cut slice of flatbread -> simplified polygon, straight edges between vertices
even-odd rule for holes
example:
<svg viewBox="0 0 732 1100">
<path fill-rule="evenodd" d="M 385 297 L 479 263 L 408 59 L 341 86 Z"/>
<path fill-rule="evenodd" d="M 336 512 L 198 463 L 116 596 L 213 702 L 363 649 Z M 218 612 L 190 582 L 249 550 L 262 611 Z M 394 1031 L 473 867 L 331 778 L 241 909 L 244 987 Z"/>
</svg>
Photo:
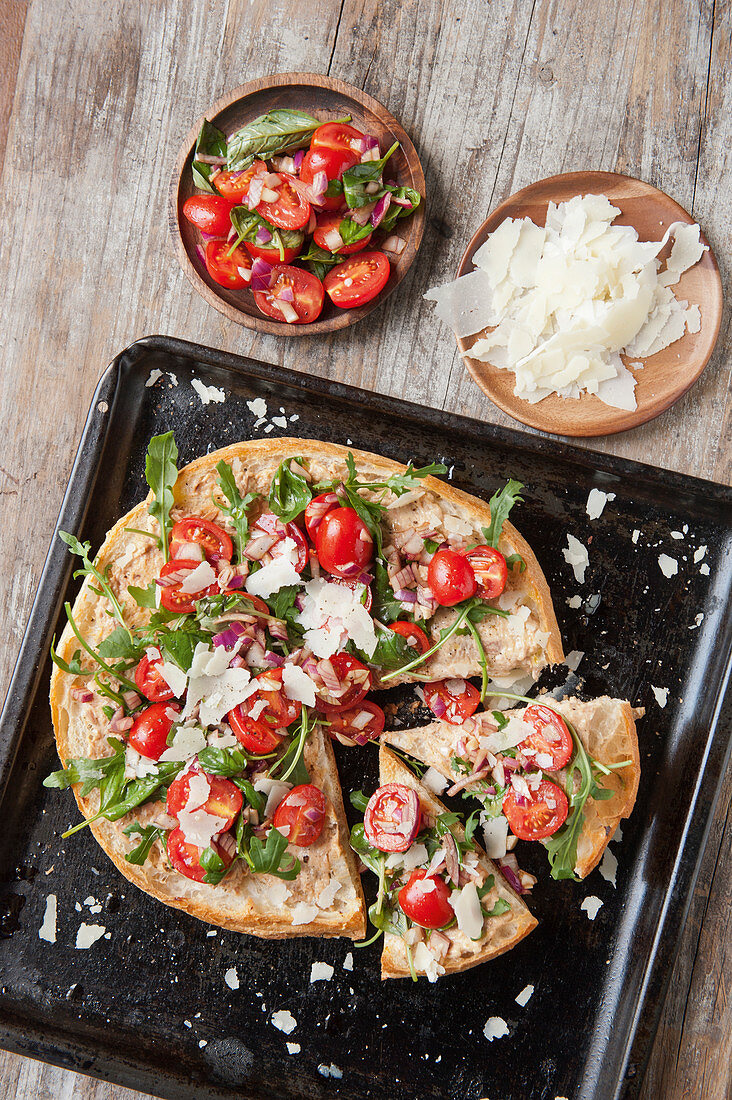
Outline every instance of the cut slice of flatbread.
<svg viewBox="0 0 732 1100">
<path fill-rule="evenodd" d="M 450 946 L 440 965 L 444 973 L 457 973 L 475 966 L 509 950 L 535 928 L 537 923 L 520 896 L 512 890 L 494 863 L 478 848 L 479 863 L 486 873 L 494 876 L 494 886 L 486 895 L 484 901 L 487 908 L 492 908 L 500 897 L 512 907 L 506 912 L 494 917 L 486 918 L 484 935 L 478 940 L 471 940 L 455 926 L 442 932 L 450 941 Z M 379 748 L 380 784 L 397 783 L 407 786 L 416 791 L 423 812 L 433 818 L 448 811 L 446 807 L 420 783 L 418 779 L 390 749 L 383 745 Z M 389 933 L 384 938 L 381 967 L 382 978 L 411 977 L 406 947 L 402 937 Z M 450 829 L 457 839 L 464 840 L 464 830 L 456 824 Z M 425 972 L 414 960 L 417 973 Z"/>
<path fill-rule="evenodd" d="M 640 775 L 640 761 L 635 719 L 643 714 L 642 710 L 634 710 L 628 702 L 603 696 L 585 703 L 577 699 L 556 700 L 539 696 L 535 702 L 548 702 L 571 722 L 587 751 L 598 761 L 606 766 L 630 759 L 632 764 L 602 777 L 601 785 L 613 791 L 612 798 L 599 801 L 588 799 L 584 809 L 585 818 L 578 842 L 575 872 L 580 878 L 585 878 L 599 862 L 620 821 L 630 815 L 636 799 Z M 466 735 L 463 726 L 440 720 L 421 727 L 384 732 L 383 740 L 432 767 L 453 783 L 465 779 L 465 775 L 452 766 L 453 757 L 460 756 L 459 743 Z M 547 777 L 566 789 L 566 772 L 546 772 Z M 504 714 L 521 716 L 526 708 L 521 707 Z M 475 714 L 468 729 L 473 732 L 475 720 L 480 720 L 480 714 Z"/>
</svg>

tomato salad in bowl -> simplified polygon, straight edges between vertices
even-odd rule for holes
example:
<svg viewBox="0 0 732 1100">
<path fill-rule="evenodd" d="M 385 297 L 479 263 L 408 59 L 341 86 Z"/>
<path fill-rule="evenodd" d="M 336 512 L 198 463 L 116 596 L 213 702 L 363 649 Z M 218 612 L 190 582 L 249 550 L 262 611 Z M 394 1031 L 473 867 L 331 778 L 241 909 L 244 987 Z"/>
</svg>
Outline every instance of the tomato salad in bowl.
<svg viewBox="0 0 732 1100">
<path fill-rule="evenodd" d="M 384 290 L 394 264 L 406 247 L 400 223 L 421 206 L 420 192 L 397 181 L 392 159 L 399 148 L 398 140 L 382 153 L 378 139 L 352 125 L 350 115 L 324 122 L 300 110 L 273 109 L 228 136 L 210 122 L 204 121 L 197 140 L 192 163 L 193 182 L 199 191 L 184 200 L 182 214 L 202 235 L 196 249 L 212 281 L 231 291 L 251 291 L 258 310 L 267 318 L 290 325 L 309 325 L 319 317 L 327 299 L 340 311 L 356 308 L 373 300 Z"/>
</svg>

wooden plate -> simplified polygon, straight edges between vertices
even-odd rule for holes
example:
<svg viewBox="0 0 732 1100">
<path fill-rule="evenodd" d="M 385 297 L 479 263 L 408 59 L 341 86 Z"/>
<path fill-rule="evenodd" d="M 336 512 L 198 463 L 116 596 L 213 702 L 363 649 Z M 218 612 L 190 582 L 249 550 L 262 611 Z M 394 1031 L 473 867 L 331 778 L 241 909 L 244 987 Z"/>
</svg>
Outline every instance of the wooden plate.
<svg viewBox="0 0 732 1100">
<path fill-rule="evenodd" d="M 547 432 L 565 436 L 597 436 L 617 433 L 650 421 L 672 406 L 697 380 L 711 357 L 721 323 L 723 299 L 719 269 L 710 247 L 695 266 L 683 274 L 673 290 L 676 296 L 700 307 L 702 326 L 697 334 L 686 333 L 680 340 L 645 360 L 643 368 L 635 371 L 637 408 L 632 411 L 616 409 L 585 392 L 577 400 L 552 395 L 534 405 L 514 395 L 515 373 L 470 358 L 470 349 L 480 334 L 458 339 L 459 348 L 472 377 L 495 405 L 522 423 Z M 647 183 L 617 173 L 581 172 L 549 177 L 515 193 L 493 211 L 473 236 L 459 264 L 458 276 L 473 270 L 472 255 L 506 217 L 528 218 L 544 227 L 549 200 L 559 204 L 579 194 L 604 193 L 621 211 L 614 225 L 633 225 L 642 241 L 661 239 L 670 224 L 679 220 L 693 225 L 694 219 L 670 197 Z M 702 232 L 700 240 L 709 245 Z"/>
<path fill-rule="evenodd" d="M 400 184 L 414 188 L 425 197 L 425 179 L 418 155 L 409 137 L 397 121 L 381 104 L 361 90 L 336 79 L 309 73 L 283 73 L 249 82 L 219 99 L 203 116 L 225 133 L 230 134 L 269 110 L 283 108 L 304 110 L 325 121 L 351 114 L 355 127 L 377 138 L 383 152 L 397 140 L 401 145 L 389 161 L 394 176 Z M 391 266 L 390 278 L 384 290 L 372 301 L 358 308 L 343 311 L 332 305 L 327 295 L 320 318 L 307 326 L 269 320 L 258 309 L 249 290 L 230 290 L 217 284 L 211 279 L 197 250 L 201 240 L 199 232 L 181 215 L 185 199 L 197 192 L 192 180 L 191 165 L 196 141 L 203 121 L 202 116 L 190 130 L 177 160 L 170 187 L 169 224 L 177 257 L 187 277 L 202 296 L 231 320 L 261 332 L 291 336 L 329 333 L 350 326 L 370 313 L 399 285 L 414 260 L 422 239 L 425 216 L 424 201 L 414 214 L 400 221 L 398 233 L 407 242 L 404 251 Z"/>
</svg>

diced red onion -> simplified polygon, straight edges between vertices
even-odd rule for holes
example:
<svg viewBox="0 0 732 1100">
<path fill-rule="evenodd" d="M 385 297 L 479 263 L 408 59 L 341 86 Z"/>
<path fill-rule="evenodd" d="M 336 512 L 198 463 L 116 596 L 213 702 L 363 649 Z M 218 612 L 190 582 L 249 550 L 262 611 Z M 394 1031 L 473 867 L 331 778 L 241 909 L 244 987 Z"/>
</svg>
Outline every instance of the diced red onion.
<svg viewBox="0 0 732 1100">
<path fill-rule="evenodd" d="M 391 194 L 391 199 L 394 204 L 406 209 L 413 209 L 413 203 L 409 199 L 398 196 L 394 194 Z"/>
<path fill-rule="evenodd" d="M 416 603 L 417 599 L 416 592 L 408 589 L 400 589 L 395 592 L 395 597 L 398 601 L 408 603 Z"/>
<path fill-rule="evenodd" d="M 272 240 L 272 235 L 265 226 L 260 226 L 257 231 L 256 238 L 256 243 L 261 244 L 265 244 Z"/>
<path fill-rule="evenodd" d="M 322 682 L 322 678 L 318 666 L 318 661 L 312 656 L 308 656 L 302 663 L 302 667 L 303 669 L 309 677 L 317 682 Z"/>
<path fill-rule="evenodd" d="M 383 243 L 381 247 L 382 251 L 399 256 L 404 250 L 406 243 L 401 237 L 394 235 L 390 235 Z"/>
<path fill-rule="evenodd" d="M 365 150 L 361 157 L 361 163 L 365 163 L 381 159 L 380 158 L 380 154 L 378 146 Z"/>
<path fill-rule="evenodd" d="M 321 170 L 315 173 L 311 185 L 313 193 L 316 198 L 321 198 L 327 189 L 328 185 L 328 178 L 325 172 Z"/>
<path fill-rule="evenodd" d="M 333 506 L 338 504 L 339 499 L 336 493 L 329 493 L 325 495 L 323 500 L 313 500 L 308 507 L 308 517 L 311 530 L 316 531 L 326 513 L 331 510 Z"/>
<path fill-rule="evenodd" d="M 294 604 L 298 611 L 303 611 L 305 606 L 305 597 L 303 593 L 298 593 L 295 598 Z"/>
<path fill-rule="evenodd" d="M 232 589 L 236 590 L 242 588 L 245 582 L 246 578 L 242 575 L 237 574 L 232 577 L 227 586 L 228 589 Z"/>
<path fill-rule="evenodd" d="M 392 197 L 390 192 L 387 191 L 376 204 L 370 218 L 370 222 L 375 228 L 379 226 L 390 206 Z"/>
<path fill-rule="evenodd" d="M 314 211 L 311 210 L 310 217 L 305 230 L 306 237 L 312 235 L 317 227 L 317 219 Z"/>
<path fill-rule="evenodd" d="M 448 876 L 457 886 L 460 872 L 460 863 L 456 843 L 454 838 L 450 832 L 445 832 L 443 839 L 443 845 L 445 849 L 446 857 L 446 870 Z"/>
<path fill-rule="evenodd" d="M 443 699 L 438 694 L 434 694 L 430 701 L 429 707 L 437 718 L 442 718 L 446 712 L 447 707 Z"/>
<path fill-rule="evenodd" d="M 265 651 L 263 646 L 257 642 L 253 642 L 249 648 L 247 654 L 247 661 L 250 667 L 263 667 L 265 662 L 264 661 Z"/>
<path fill-rule="evenodd" d="M 317 668 L 320 675 L 326 688 L 330 691 L 336 692 L 341 690 L 341 684 L 335 671 L 331 663 L 328 659 L 320 659 L 317 664 Z"/>
<path fill-rule="evenodd" d="M 296 170 L 299 170 L 302 164 L 305 154 L 304 150 L 301 149 L 296 152 L 293 157 L 293 160 Z"/>
<path fill-rule="evenodd" d="M 197 256 L 205 267 L 205 254 L 203 249 L 200 244 L 196 244 L 195 249 Z"/>
<path fill-rule="evenodd" d="M 234 623 L 229 628 L 213 636 L 213 642 L 214 646 L 222 646 L 226 648 L 232 648 L 237 642 L 240 635 L 243 631 L 238 631 L 234 629 Z"/>
<path fill-rule="evenodd" d="M 272 637 L 279 640 L 288 641 L 288 633 L 286 624 L 284 622 L 277 620 L 269 622 L 269 631 Z"/>
<path fill-rule="evenodd" d="M 141 704 L 142 700 L 140 696 L 137 692 L 131 690 L 123 693 L 122 697 L 124 700 L 127 707 L 132 710 L 137 708 Z"/>
<path fill-rule="evenodd" d="M 526 891 L 521 882 L 517 874 L 507 860 L 499 860 L 498 865 L 500 870 L 510 885 L 517 894 L 524 894 Z"/>
<path fill-rule="evenodd" d="M 202 546 L 198 543 L 191 542 L 181 543 L 174 556 L 174 559 L 203 561 L 204 553 Z"/>
<path fill-rule="evenodd" d="M 237 668 L 244 667 L 246 663 L 243 657 L 238 654 L 234 657 L 233 657 L 229 663 L 229 668 Z"/>
<path fill-rule="evenodd" d="M 292 287 L 288 285 L 284 285 L 277 293 L 277 300 L 291 303 L 294 302 L 294 292 Z"/>
<path fill-rule="evenodd" d="M 277 667 L 284 664 L 284 657 L 270 650 L 267 650 L 264 655 L 264 661 L 267 666 L 272 667 Z"/>
<path fill-rule="evenodd" d="M 343 238 L 337 228 L 332 228 L 323 235 L 323 238 L 326 248 L 333 252 L 337 252 L 344 244 Z"/>
<path fill-rule="evenodd" d="M 277 201 L 279 197 L 279 191 L 266 186 L 263 186 L 261 194 L 261 202 L 268 203 L 272 203 Z"/>
<path fill-rule="evenodd" d="M 244 556 L 250 560 L 260 561 L 264 554 L 279 540 L 274 536 L 263 533 L 250 539 L 244 551 Z"/>
<path fill-rule="evenodd" d="M 411 565 L 407 564 L 390 578 L 392 589 L 396 592 L 415 582 L 416 579 Z"/>
<path fill-rule="evenodd" d="M 356 224 L 363 227 L 367 224 L 376 205 L 376 202 L 372 202 L 360 207 L 355 210 L 351 211 L 350 216 Z"/>
<path fill-rule="evenodd" d="M 238 233 L 233 224 L 227 236 L 227 243 L 232 242 L 237 236 L 238 238 Z"/>
<path fill-rule="evenodd" d="M 254 176 L 250 182 L 248 192 L 246 204 L 249 210 L 254 210 L 261 200 L 264 187 L 263 176 Z"/>
<path fill-rule="evenodd" d="M 251 282 L 252 275 L 251 274 L 251 269 L 237 266 L 237 271 L 241 278 L 247 283 Z"/>
<path fill-rule="evenodd" d="M 282 315 L 287 324 L 298 322 L 298 315 L 293 305 L 289 302 L 272 296 L 271 303 Z"/>
<path fill-rule="evenodd" d="M 323 196 L 317 196 L 314 192 L 311 185 L 307 185 L 295 177 L 290 177 L 288 182 L 304 199 L 312 205 L 319 207 L 323 207 L 324 201 Z"/>
<path fill-rule="evenodd" d="M 222 166 L 226 164 L 227 160 L 226 156 L 221 156 L 197 153 L 195 156 L 195 160 L 201 163 L 218 166 Z"/>
<path fill-rule="evenodd" d="M 270 172 L 263 175 L 263 179 L 265 187 L 276 189 L 282 184 L 282 178 L 280 174 L 276 172 Z"/>
<path fill-rule="evenodd" d="M 207 233 L 201 230 L 201 237 L 203 241 L 207 243 L 213 240 L 221 240 L 221 234 L 215 234 Z"/>
<path fill-rule="evenodd" d="M 73 688 L 71 692 L 72 698 L 85 703 L 92 702 L 94 698 L 94 694 L 86 689 Z"/>
</svg>

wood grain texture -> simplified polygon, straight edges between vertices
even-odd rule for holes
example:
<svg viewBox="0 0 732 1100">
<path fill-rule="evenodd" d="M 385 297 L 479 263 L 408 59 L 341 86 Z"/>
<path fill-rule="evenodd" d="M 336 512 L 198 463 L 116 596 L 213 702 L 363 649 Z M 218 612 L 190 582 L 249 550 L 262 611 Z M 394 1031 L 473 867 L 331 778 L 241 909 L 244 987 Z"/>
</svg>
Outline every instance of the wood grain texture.
<svg viewBox="0 0 732 1100">
<path fill-rule="evenodd" d="M 0 575 L 0 601 L 6 612 L 6 640 L 0 656 L 0 690 L 4 691 L 25 624 L 94 383 L 121 347 L 144 334 L 164 332 L 503 424 L 514 424 L 479 391 L 464 369 L 450 331 L 438 323 L 421 293 L 451 276 L 470 236 L 493 207 L 519 188 L 550 174 L 585 169 L 627 172 L 662 188 L 698 218 L 719 260 L 724 287 L 730 286 L 732 162 L 731 6 L 709 0 L 534 0 L 422 0 L 419 6 L 388 0 L 170 0 L 164 6 L 148 0 L 34 0 L 28 10 L 13 99 L 12 36 L 0 36 L 5 103 L 12 102 L 0 196 L 0 279 L 4 288 L 4 334 L 0 394 L 5 429 L 0 440 L 0 496 L 4 505 L 0 547 L 13 566 Z M 359 86 L 385 104 L 412 137 L 426 172 L 429 197 L 427 227 L 421 253 L 398 291 L 361 326 L 307 343 L 248 332 L 216 313 L 189 286 L 172 255 L 166 223 L 167 187 L 175 157 L 193 121 L 224 92 L 257 76 L 296 69 L 330 74 Z M 732 954 L 729 950 L 732 828 L 728 813 L 732 783 L 728 775 L 642 1094 L 643 1100 L 729 1100 L 732 1077 Z M 732 336 L 727 308 L 716 353 L 701 379 L 675 407 L 652 423 L 591 446 L 701 476 L 732 481 L 730 377 Z M 0 1100 L 32 1097 L 131 1100 L 132 1092 L 0 1053 Z M 24 4 L 4 4 L 16 16 Z"/>
</svg>

